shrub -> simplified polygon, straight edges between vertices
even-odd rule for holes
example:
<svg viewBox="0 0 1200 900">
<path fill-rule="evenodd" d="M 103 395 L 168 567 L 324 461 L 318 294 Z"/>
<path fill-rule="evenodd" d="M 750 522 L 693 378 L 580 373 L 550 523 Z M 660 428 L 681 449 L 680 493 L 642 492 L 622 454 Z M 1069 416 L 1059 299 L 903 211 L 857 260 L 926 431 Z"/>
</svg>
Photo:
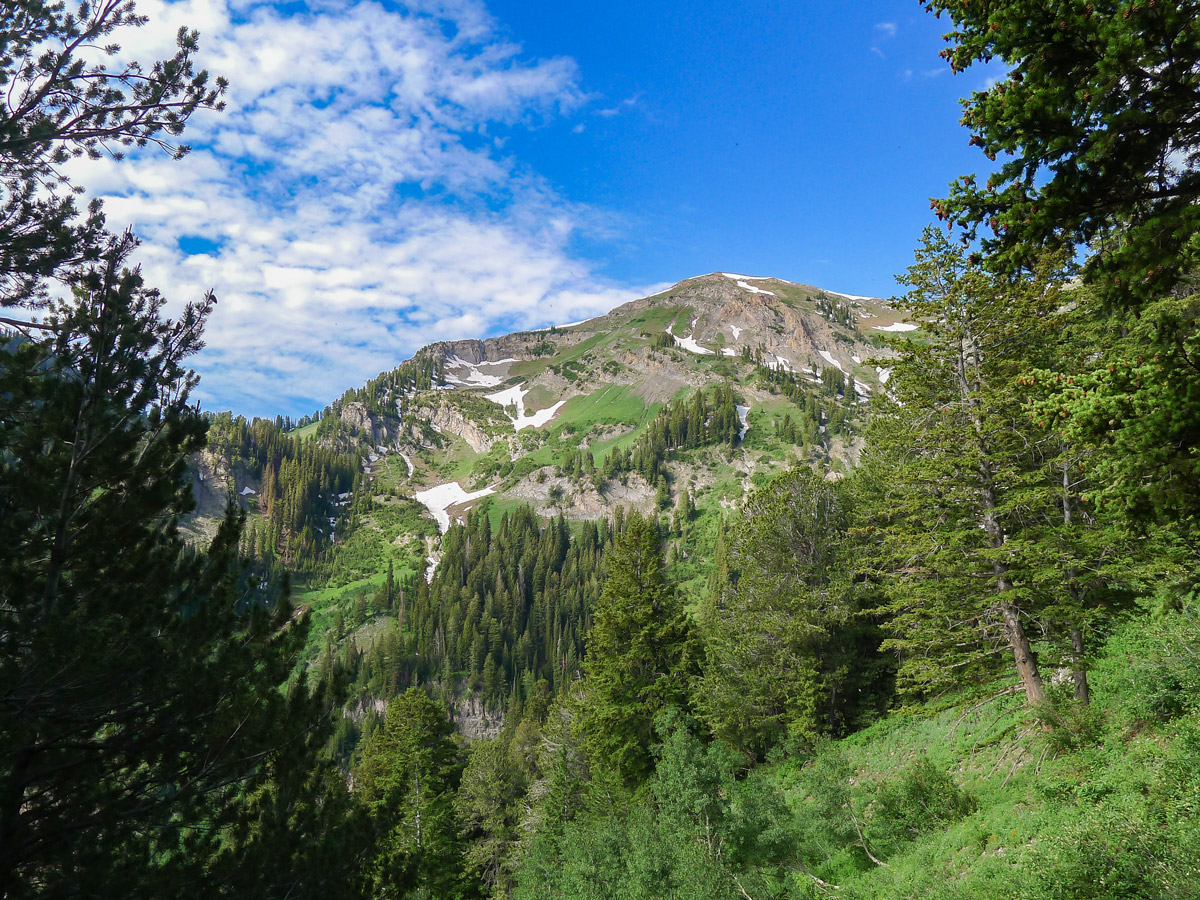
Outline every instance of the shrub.
<svg viewBox="0 0 1200 900">
<path fill-rule="evenodd" d="M 921 758 L 893 782 L 884 782 L 877 789 L 865 829 L 867 840 L 876 854 L 890 855 L 919 836 L 957 821 L 972 813 L 976 807 L 975 798 L 957 786 L 949 775 L 936 767 L 926 758 Z"/>
</svg>

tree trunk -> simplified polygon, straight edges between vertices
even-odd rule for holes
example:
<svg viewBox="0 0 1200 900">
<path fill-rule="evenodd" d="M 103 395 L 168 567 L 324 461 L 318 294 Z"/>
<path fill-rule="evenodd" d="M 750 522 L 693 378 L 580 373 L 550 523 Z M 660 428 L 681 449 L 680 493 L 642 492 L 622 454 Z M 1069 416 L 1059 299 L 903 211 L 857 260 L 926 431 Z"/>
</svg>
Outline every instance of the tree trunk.
<svg viewBox="0 0 1200 900">
<path fill-rule="evenodd" d="M 1070 632 L 1071 636 L 1073 665 L 1073 677 L 1075 685 L 1074 699 L 1086 705 L 1090 705 L 1090 693 L 1086 670 L 1083 667 L 1084 646 L 1081 629 L 1072 627 Z"/>
<path fill-rule="evenodd" d="M 1001 603 L 1001 611 L 1004 619 L 1005 633 L 1013 652 L 1016 665 L 1028 702 L 1033 705 L 1042 702 L 1045 698 L 1045 691 L 1036 660 L 1020 619 L 1020 613 L 1016 606 L 1006 601 Z"/>
<path fill-rule="evenodd" d="M 1019 608 L 1011 600 L 1012 585 L 1007 566 L 998 560 L 993 562 L 993 571 L 996 578 L 996 589 L 999 596 L 999 608 L 1003 617 L 1005 635 L 1012 650 L 1017 670 L 1029 703 L 1036 704 L 1045 700 L 1044 688 L 1036 660 L 1021 620 Z M 1005 535 L 996 515 L 997 504 L 991 482 L 991 470 L 985 461 L 980 467 L 985 486 L 982 495 L 985 511 L 982 523 L 992 549 L 999 550 L 1005 542 Z"/>
<path fill-rule="evenodd" d="M 990 448 L 986 439 L 978 392 L 982 385 L 978 347 L 972 338 L 965 336 L 960 342 L 956 365 L 959 389 L 974 430 L 976 450 L 979 454 L 978 473 L 980 478 L 981 522 L 992 550 L 1000 550 L 1006 542 L 1006 535 L 998 514 L 999 505 L 996 494 L 995 475 Z M 1015 664 L 1029 703 L 1036 704 L 1044 701 L 1045 693 L 1036 659 L 1021 621 L 1020 610 L 1011 599 L 1012 584 L 1006 564 L 997 559 L 992 564 L 1000 610 L 1003 618 L 1005 635 L 1014 656 Z"/>
</svg>

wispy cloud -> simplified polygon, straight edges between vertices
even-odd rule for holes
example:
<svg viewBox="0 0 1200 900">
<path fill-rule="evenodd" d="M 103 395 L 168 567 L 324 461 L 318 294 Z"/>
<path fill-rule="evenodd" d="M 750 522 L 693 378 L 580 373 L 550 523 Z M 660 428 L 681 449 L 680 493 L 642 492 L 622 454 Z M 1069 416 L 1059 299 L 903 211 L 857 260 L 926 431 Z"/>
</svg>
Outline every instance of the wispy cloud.
<svg viewBox="0 0 1200 900">
<path fill-rule="evenodd" d="M 617 104 L 611 107 L 597 109 L 596 114 L 602 117 L 613 117 L 636 106 L 640 100 L 641 93 L 625 98 Z"/>
<path fill-rule="evenodd" d="M 196 150 L 180 164 L 146 152 L 125 161 L 80 164 L 77 178 L 105 199 L 111 225 L 133 224 L 145 241 L 139 255 L 148 280 L 181 302 L 212 286 L 220 301 L 196 366 L 203 379 L 198 395 L 207 406 L 264 414 L 309 410 L 396 363 L 430 340 L 470 337 L 590 317 L 642 292 L 603 281 L 570 250 L 576 234 L 599 224 L 597 212 L 565 201 L 535 172 L 502 151 L 505 130 L 550 122 L 586 104 L 576 64 L 568 58 L 530 59 L 499 30 L 476 0 L 417 1 L 400 10 L 371 3 L 315 5 L 305 9 L 239 0 L 141 0 L 139 7 L 151 24 L 125 37 L 122 51 L 135 59 L 168 53 L 180 24 L 201 29 L 202 64 L 230 79 L 229 109 L 222 115 L 198 116 L 187 137 Z"/>
<path fill-rule="evenodd" d="M 884 37 L 891 37 L 895 36 L 898 30 L 897 24 L 893 22 L 879 22 L 874 25 L 876 31 L 881 33 Z"/>
</svg>

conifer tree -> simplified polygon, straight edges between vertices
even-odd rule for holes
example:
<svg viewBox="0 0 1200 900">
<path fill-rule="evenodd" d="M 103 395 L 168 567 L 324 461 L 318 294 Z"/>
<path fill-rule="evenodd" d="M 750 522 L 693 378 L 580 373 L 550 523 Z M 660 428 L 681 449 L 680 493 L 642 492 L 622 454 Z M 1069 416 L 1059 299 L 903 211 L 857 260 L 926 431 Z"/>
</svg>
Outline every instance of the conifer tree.
<svg viewBox="0 0 1200 900">
<path fill-rule="evenodd" d="M 1089 248 L 1085 276 L 1118 305 L 1135 305 L 1160 298 L 1182 278 L 1191 277 L 1197 262 L 1200 200 L 1200 33 L 1195 26 L 1200 10 L 1197 0 L 1098 0 L 1084 4 L 1044 0 L 1005 0 L 983 3 L 967 0 L 926 0 L 925 9 L 948 15 L 953 25 L 942 54 L 957 73 L 978 62 L 1001 61 L 1007 75 L 964 101 L 963 123 L 988 158 L 1004 160 L 982 185 L 972 175 L 959 178 L 947 199 L 934 202 L 939 215 L 971 229 L 987 228 L 984 250 L 1010 274 L 1029 268 L 1045 250 Z"/>
<path fill-rule="evenodd" d="M 695 642 L 690 622 L 675 589 L 666 582 L 660 546 L 661 537 L 655 524 L 635 512 L 628 517 L 606 560 L 606 578 L 587 639 L 588 650 L 585 665 L 587 701 L 582 724 L 590 754 L 597 764 L 611 769 L 627 781 L 638 782 L 652 769 L 650 750 L 655 738 L 654 716 L 668 706 L 685 706 L 697 663 Z"/>
<path fill-rule="evenodd" d="M 836 733 L 855 718 L 859 704 L 869 703 L 882 668 L 873 650 L 879 638 L 863 614 L 846 573 L 852 570 L 848 527 L 850 519 L 846 491 L 804 467 L 782 474 L 747 500 L 743 518 L 733 533 L 725 578 L 716 578 L 721 590 L 706 605 L 703 621 L 706 650 L 704 676 L 696 693 L 696 707 L 717 736 L 760 758 L 781 739 L 808 740 L 821 733 Z"/>
<path fill-rule="evenodd" d="M 1045 336 L 1058 302 L 1053 273 L 1026 284 L 1005 286 L 992 278 L 935 229 L 929 227 L 903 282 L 911 287 L 903 302 L 927 323 L 928 343 L 906 343 L 890 384 L 892 399 L 879 398 L 868 439 L 870 468 L 885 488 L 875 515 L 888 581 L 891 638 L 883 646 L 900 654 L 900 676 L 909 689 L 924 691 L 992 669 L 1000 653 L 1010 653 L 1029 703 L 1044 699 L 1044 687 L 1029 632 L 1039 601 L 1018 572 L 1022 562 L 1011 539 L 1023 520 L 1011 503 L 1013 479 L 1038 464 L 1038 449 L 1033 439 L 1012 426 L 1026 421 L 1016 389 L 1019 375 L 1049 343 Z"/>
<path fill-rule="evenodd" d="M 452 898 L 463 895 L 462 865 L 454 800 L 462 769 L 451 736 L 453 728 L 442 707 L 419 688 L 411 688 L 390 702 L 384 724 L 369 737 L 355 775 L 356 789 L 367 804 L 375 824 L 378 853 L 370 867 L 373 897 L 422 896 Z"/>
</svg>

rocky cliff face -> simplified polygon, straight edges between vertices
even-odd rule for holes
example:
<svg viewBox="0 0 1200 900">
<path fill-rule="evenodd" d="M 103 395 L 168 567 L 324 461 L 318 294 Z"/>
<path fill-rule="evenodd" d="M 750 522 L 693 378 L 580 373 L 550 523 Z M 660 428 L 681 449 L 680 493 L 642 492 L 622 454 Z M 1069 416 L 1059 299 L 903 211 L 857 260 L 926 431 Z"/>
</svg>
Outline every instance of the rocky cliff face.
<svg viewBox="0 0 1200 900">
<path fill-rule="evenodd" d="M 467 742 L 499 736 L 503 729 L 504 721 L 503 715 L 497 712 L 487 710 L 476 695 L 467 693 L 455 700 L 451 713 L 453 723 L 456 730 Z"/>
<path fill-rule="evenodd" d="M 500 437 L 490 434 L 456 408 L 451 406 L 420 406 L 415 411 L 416 416 L 427 420 L 439 431 L 460 437 L 477 453 L 487 453 Z"/>
<path fill-rule="evenodd" d="M 340 411 L 339 417 L 352 431 L 362 435 L 372 446 L 380 446 L 389 443 L 394 437 L 394 428 L 385 420 L 372 416 L 362 402 L 351 402 L 344 405 Z"/>
</svg>

